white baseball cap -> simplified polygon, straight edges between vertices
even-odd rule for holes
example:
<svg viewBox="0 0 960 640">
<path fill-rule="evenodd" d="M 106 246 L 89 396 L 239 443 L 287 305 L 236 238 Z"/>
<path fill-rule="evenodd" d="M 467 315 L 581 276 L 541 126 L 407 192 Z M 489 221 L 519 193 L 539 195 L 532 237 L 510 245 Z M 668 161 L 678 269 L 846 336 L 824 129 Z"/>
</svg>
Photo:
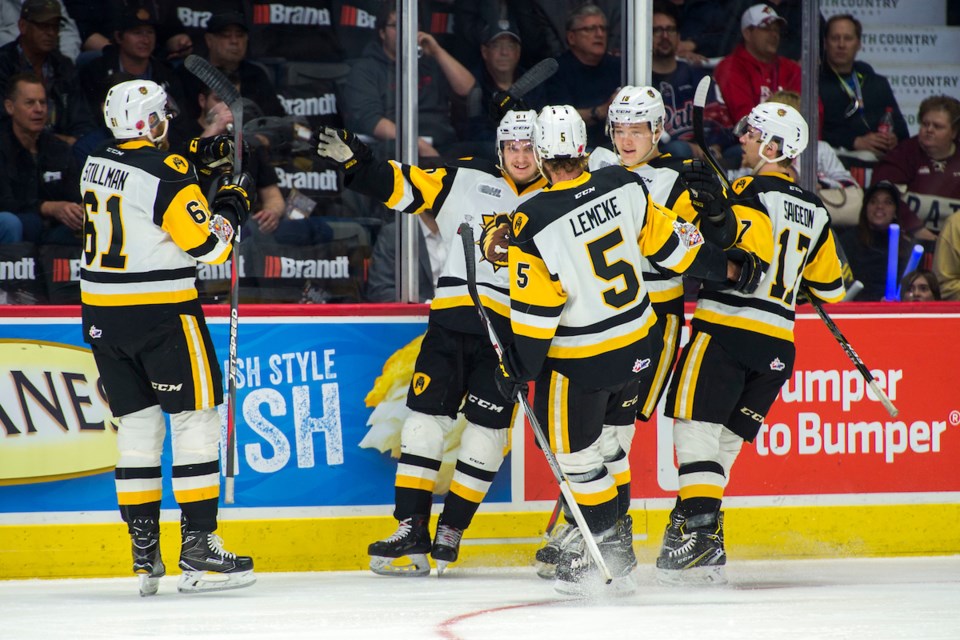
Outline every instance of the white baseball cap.
<svg viewBox="0 0 960 640">
<path fill-rule="evenodd" d="M 755 4 L 750 7 L 742 14 L 741 21 L 741 30 L 753 27 L 764 28 L 777 21 L 786 24 L 786 20 L 778 14 L 773 8 L 768 5 L 762 4 Z"/>
</svg>

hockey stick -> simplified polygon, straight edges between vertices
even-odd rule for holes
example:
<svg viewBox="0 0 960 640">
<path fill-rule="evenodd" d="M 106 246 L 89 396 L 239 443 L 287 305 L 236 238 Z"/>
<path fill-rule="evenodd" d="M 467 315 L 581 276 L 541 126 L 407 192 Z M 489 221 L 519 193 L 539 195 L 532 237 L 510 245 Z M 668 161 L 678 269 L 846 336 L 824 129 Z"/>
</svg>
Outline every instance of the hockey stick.
<svg viewBox="0 0 960 640">
<path fill-rule="evenodd" d="M 228 355 L 228 391 L 225 496 L 225 504 L 233 504 L 235 499 L 235 462 L 236 430 L 237 361 L 239 312 L 238 308 L 239 298 L 238 266 L 239 258 L 240 226 L 239 220 L 232 241 L 230 298 L 229 346 Z M 236 176 L 242 175 L 242 142 L 243 116 L 242 99 L 239 92 L 223 73 L 217 69 L 205 59 L 191 54 L 185 59 L 184 64 L 189 71 L 214 92 L 227 104 L 233 115 L 234 157 L 232 170 Z"/>
<path fill-rule="evenodd" d="M 612 576 L 601 554 L 596 541 L 574 497 L 569 480 L 560 467 L 558 462 L 526 397 L 522 392 L 518 392 L 517 399 L 530 423 L 537 442 L 543 452 L 570 510 L 582 535 L 589 553 L 598 566 L 607 585 L 612 582 Z M 503 353 L 502 343 L 497 335 L 487 312 L 480 299 L 476 281 L 475 242 L 471 223 L 464 222 L 458 227 L 464 249 L 468 292 L 477 310 L 498 358 L 502 361 Z"/>
<path fill-rule="evenodd" d="M 820 317 L 848 357 L 891 416 L 894 417 L 899 413 L 890 400 L 878 386 L 874 378 L 863 362 L 823 307 L 821 302 L 811 293 L 807 296 Z M 711 81 L 710 76 L 705 76 L 699 83 L 696 90 L 694 100 L 693 121 L 695 141 L 702 151 L 707 162 L 717 174 L 728 193 L 732 193 L 730 185 L 723 170 L 714 157 L 706 142 L 703 120 L 705 104 Z"/>
<path fill-rule="evenodd" d="M 498 120 L 506 113 L 505 106 L 512 101 L 520 101 L 528 92 L 548 79 L 557 72 L 559 64 L 555 58 L 545 58 L 532 67 L 504 92 L 496 92 L 493 97 L 499 115 Z"/>
</svg>

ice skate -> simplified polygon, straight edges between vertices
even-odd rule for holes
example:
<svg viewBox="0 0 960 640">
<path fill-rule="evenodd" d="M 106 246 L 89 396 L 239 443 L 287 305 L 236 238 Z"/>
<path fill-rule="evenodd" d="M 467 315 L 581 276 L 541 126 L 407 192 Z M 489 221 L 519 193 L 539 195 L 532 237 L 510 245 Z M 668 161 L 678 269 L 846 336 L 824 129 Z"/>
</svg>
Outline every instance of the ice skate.
<svg viewBox="0 0 960 640">
<path fill-rule="evenodd" d="M 656 562 L 658 568 L 667 568 L 669 565 L 669 553 L 683 544 L 683 534 L 681 528 L 685 521 L 685 517 L 678 508 L 674 508 L 670 514 L 670 521 L 665 529 L 659 555 Z"/>
<path fill-rule="evenodd" d="M 428 525 L 428 516 L 416 515 L 401 520 L 396 532 L 386 539 L 372 543 L 368 548 L 368 553 L 371 557 L 370 570 L 379 575 L 416 577 L 430 575 L 430 566 L 426 555 L 431 552 L 431 541 Z"/>
<path fill-rule="evenodd" d="M 688 518 L 681 528 L 681 544 L 674 549 L 669 551 L 657 561 L 657 577 L 660 582 L 666 584 L 687 584 L 714 585 L 727 583 L 724 568 L 726 557 L 723 541 L 722 522 L 722 514 L 705 514 Z M 690 526 L 698 523 L 701 526 Z"/>
<path fill-rule="evenodd" d="M 544 579 L 551 580 L 555 579 L 557 563 L 560 558 L 562 547 L 567 538 L 575 533 L 576 526 L 566 523 L 558 523 L 550 533 L 545 545 L 536 551 L 535 558 L 537 562 L 536 567 L 537 575 Z"/>
<path fill-rule="evenodd" d="M 159 524 L 156 519 L 146 518 L 134 518 L 131 523 L 131 532 L 133 564 L 133 572 L 139 576 L 139 590 L 141 597 L 154 596 L 158 591 L 160 578 L 165 575 L 165 567 L 162 560 L 159 543 Z"/>
<path fill-rule="evenodd" d="M 441 517 L 441 521 L 438 526 L 431 553 L 437 567 L 438 577 L 442 575 L 447 565 L 448 564 L 457 560 L 459 553 L 459 547 L 463 534 L 463 530 L 443 523 Z"/>
<path fill-rule="evenodd" d="M 567 538 L 556 566 L 556 576 L 554 587 L 557 592 L 568 595 L 595 597 L 607 595 L 628 595 L 636 590 L 630 574 L 636 565 L 636 559 L 632 549 L 632 525 L 628 552 L 624 547 L 623 527 L 617 525 L 600 534 L 595 534 L 600 553 L 613 578 L 612 582 L 608 585 L 588 550 L 582 534 L 578 528 L 574 527 L 574 533 Z"/>
<path fill-rule="evenodd" d="M 256 577 L 253 572 L 253 558 L 246 556 L 239 556 L 223 549 L 223 540 L 213 532 L 191 531 L 184 531 L 179 566 L 183 572 L 178 584 L 178 590 L 182 593 L 191 593 L 230 590 L 249 586 L 255 583 Z"/>
</svg>

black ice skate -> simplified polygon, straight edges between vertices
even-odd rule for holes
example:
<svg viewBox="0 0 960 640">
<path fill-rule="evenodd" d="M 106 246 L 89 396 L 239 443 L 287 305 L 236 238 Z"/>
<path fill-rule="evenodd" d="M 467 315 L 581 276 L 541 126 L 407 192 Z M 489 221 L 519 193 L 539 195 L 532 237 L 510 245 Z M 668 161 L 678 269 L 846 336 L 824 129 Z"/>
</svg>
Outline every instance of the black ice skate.
<svg viewBox="0 0 960 640">
<path fill-rule="evenodd" d="M 458 559 L 459 551 L 459 547 L 464 530 L 444 524 L 441 516 L 441 520 L 438 526 L 431 553 L 437 567 L 438 577 L 443 574 L 447 564 L 454 562 Z"/>
<path fill-rule="evenodd" d="M 415 577 L 429 575 L 430 566 L 426 555 L 431 552 L 431 539 L 428 527 L 428 517 L 423 515 L 415 515 L 400 521 L 397 531 L 386 539 L 372 543 L 368 548 L 368 553 L 371 557 L 370 570 L 379 575 Z"/>
<path fill-rule="evenodd" d="M 681 528 L 686 519 L 679 509 L 675 508 L 670 512 L 670 521 L 665 529 L 659 555 L 656 562 L 658 568 L 664 569 L 670 566 L 669 554 L 683 544 L 683 534 Z"/>
<path fill-rule="evenodd" d="M 537 562 L 536 569 L 538 576 L 544 579 L 551 580 L 556 579 L 557 564 L 560 558 L 562 547 L 570 536 L 579 534 L 575 525 L 564 523 L 558 523 L 550 533 L 545 545 L 536 551 L 535 558 Z"/>
<path fill-rule="evenodd" d="M 230 590 L 249 586 L 255 583 L 256 578 L 253 572 L 253 558 L 246 556 L 239 556 L 223 549 L 222 539 L 212 532 L 192 531 L 183 531 L 183 536 L 179 566 L 183 572 L 178 584 L 178 592 L 189 593 Z"/>
<path fill-rule="evenodd" d="M 682 543 L 657 561 L 659 581 L 666 584 L 726 584 L 724 568 L 726 561 L 722 529 L 723 521 L 722 514 L 712 513 L 692 516 L 681 527 Z"/>
<path fill-rule="evenodd" d="M 134 518 L 130 524 L 131 533 L 133 564 L 133 572 L 139 576 L 139 589 L 141 597 L 151 596 L 157 593 L 159 585 L 159 579 L 165 575 L 165 567 L 161 558 L 159 542 L 159 524 L 156 519 L 148 518 Z"/>
<path fill-rule="evenodd" d="M 605 585 L 605 580 L 588 550 L 583 536 L 579 529 L 574 526 L 574 533 L 569 536 L 562 548 L 559 560 L 556 566 L 555 590 L 562 594 L 583 596 L 618 595 L 626 595 L 635 591 L 635 586 L 629 575 L 637 563 L 632 547 L 632 520 L 629 524 L 629 543 L 625 545 L 625 526 L 617 525 L 595 536 L 601 556 L 611 573 L 613 580 L 610 585 Z"/>
</svg>

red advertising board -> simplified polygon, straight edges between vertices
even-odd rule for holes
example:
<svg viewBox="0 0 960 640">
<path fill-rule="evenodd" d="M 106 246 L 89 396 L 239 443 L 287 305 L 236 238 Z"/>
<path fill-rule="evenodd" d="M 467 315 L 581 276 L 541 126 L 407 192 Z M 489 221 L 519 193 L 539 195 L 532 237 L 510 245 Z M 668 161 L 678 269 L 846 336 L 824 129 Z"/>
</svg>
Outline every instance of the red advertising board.
<svg viewBox="0 0 960 640">
<path fill-rule="evenodd" d="M 797 359 L 793 375 L 764 421 L 764 426 L 754 443 L 744 445 L 725 493 L 728 497 L 950 492 L 960 490 L 960 380 L 956 372 L 960 362 L 960 316 L 953 307 L 948 313 L 925 313 L 922 305 L 864 305 L 844 304 L 827 310 L 900 412 L 891 419 L 818 316 L 810 312 L 798 316 L 796 326 Z M 672 420 L 663 416 L 662 410 L 648 423 L 639 423 L 631 452 L 633 498 L 672 498 L 676 492 L 676 470 L 672 446 Z M 526 500 L 554 500 L 558 492 L 528 429 L 525 448 Z"/>
</svg>

